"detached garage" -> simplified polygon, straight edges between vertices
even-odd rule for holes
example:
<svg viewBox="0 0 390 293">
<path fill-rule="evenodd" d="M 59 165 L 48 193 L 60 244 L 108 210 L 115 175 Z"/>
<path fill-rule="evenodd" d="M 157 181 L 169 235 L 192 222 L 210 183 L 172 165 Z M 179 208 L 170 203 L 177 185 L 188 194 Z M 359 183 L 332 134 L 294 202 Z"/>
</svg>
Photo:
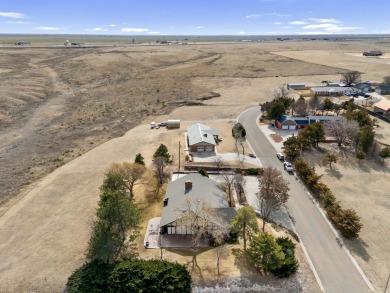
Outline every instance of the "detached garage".
<svg viewBox="0 0 390 293">
<path fill-rule="evenodd" d="M 219 134 L 219 131 L 210 129 L 208 126 L 204 125 L 198 123 L 187 128 L 187 144 L 191 152 L 215 152 L 216 141 L 215 141 Z"/>
</svg>

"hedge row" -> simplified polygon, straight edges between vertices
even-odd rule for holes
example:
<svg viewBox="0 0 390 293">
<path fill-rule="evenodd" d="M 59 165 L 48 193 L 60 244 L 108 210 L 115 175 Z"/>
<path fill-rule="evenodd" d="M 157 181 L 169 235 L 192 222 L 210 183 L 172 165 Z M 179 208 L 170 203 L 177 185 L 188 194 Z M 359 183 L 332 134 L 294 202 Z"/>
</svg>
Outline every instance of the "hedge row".
<svg viewBox="0 0 390 293">
<path fill-rule="evenodd" d="M 92 292 L 97 293 L 116 292 L 184 292 L 191 292 L 191 277 L 187 269 L 182 265 L 162 260 L 153 260 L 129 259 L 113 264 L 104 263 L 97 261 L 93 261 L 85 264 L 71 275 L 68 280 L 67 287 L 67 292 L 72 293 L 77 293 Z"/>
<path fill-rule="evenodd" d="M 351 209 L 343 209 L 339 201 L 335 197 L 327 185 L 320 181 L 322 176 L 315 173 L 315 167 L 310 167 L 305 160 L 298 159 L 294 161 L 295 170 L 297 174 L 307 187 L 319 197 L 321 203 L 325 209 L 330 220 L 345 238 L 357 238 L 361 229 L 363 226 L 355 210 Z"/>
</svg>

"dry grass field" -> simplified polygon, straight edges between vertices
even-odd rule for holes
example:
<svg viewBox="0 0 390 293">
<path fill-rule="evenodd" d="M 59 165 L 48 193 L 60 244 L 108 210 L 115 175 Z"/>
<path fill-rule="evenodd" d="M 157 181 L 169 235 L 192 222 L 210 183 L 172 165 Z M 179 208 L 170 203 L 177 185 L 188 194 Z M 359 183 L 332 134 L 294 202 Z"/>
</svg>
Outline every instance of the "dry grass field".
<svg viewBox="0 0 390 293">
<path fill-rule="evenodd" d="M 362 70 L 364 80 L 379 80 L 390 72 L 386 59 L 360 57 L 348 54 L 378 48 L 389 53 L 390 43 L 378 42 L 323 42 L 270 42 L 251 44 L 212 44 L 177 46 L 128 46 L 85 48 L 0 48 L 0 186 L 0 260 L 0 292 L 61 292 L 69 274 L 84 262 L 84 254 L 104 172 L 111 163 L 133 160 L 135 154 L 141 152 L 149 163 L 152 154 L 161 142 L 173 150 L 177 148 L 177 138 L 183 136 L 186 124 L 202 122 L 211 126 L 223 128 L 227 136 L 230 131 L 232 122 L 239 113 L 269 99 L 274 88 L 284 83 L 320 84 L 322 80 L 338 80 L 345 70 Z M 354 207 L 367 223 L 362 233 L 362 240 L 369 245 L 364 250 L 371 258 L 365 258 L 357 249 L 353 251 L 368 277 L 379 287 L 389 268 L 382 255 L 390 253 L 375 231 L 377 224 L 369 210 L 389 212 L 388 201 L 377 189 L 373 189 L 381 201 L 364 196 L 352 198 L 351 193 L 335 192 L 346 205 Z M 341 189 L 353 184 L 355 194 L 362 190 L 361 169 L 349 164 L 344 176 L 334 181 L 330 175 L 329 186 Z M 180 130 L 149 130 L 147 123 L 151 121 L 163 121 L 169 118 L 181 119 L 185 122 Z M 364 170 L 364 176 L 378 174 L 388 178 L 388 168 L 375 165 Z M 220 98 L 206 99 L 211 92 L 221 93 Z M 313 277 L 306 271 L 302 275 L 312 283 Z M 377 185 L 388 189 L 388 179 Z M 315 284 L 305 291 L 318 290 Z M 380 235 L 385 237 L 389 231 L 383 230 Z M 380 178 L 373 176 L 372 185 Z M 204 260 L 211 258 L 206 252 Z M 234 274 L 227 269 L 226 275 Z M 365 202 L 356 200 L 364 197 Z"/>
</svg>

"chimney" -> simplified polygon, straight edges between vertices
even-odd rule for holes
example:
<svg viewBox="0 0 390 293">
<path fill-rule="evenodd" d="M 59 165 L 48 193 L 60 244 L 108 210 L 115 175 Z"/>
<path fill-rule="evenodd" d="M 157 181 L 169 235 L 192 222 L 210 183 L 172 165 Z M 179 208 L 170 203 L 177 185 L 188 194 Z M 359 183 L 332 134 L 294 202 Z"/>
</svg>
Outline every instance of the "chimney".
<svg viewBox="0 0 390 293">
<path fill-rule="evenodd" d="M 185 189 L 188 190 L 186 189 L 191 189 L 192 187 L 192 181 L 188 180 L 189 181 L 185 181 Z"/>
</svg>

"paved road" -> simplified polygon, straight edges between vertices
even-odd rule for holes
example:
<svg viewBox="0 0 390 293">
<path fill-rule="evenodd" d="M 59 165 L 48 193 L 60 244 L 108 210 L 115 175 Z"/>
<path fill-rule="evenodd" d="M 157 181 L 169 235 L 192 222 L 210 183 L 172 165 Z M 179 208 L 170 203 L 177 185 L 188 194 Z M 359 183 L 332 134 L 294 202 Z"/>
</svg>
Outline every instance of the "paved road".
<svg viewBox="0 0 390 293">
<path fill-rule="evenodd" d="M 341 292 L 355 293 L 371 291 L 356 268 L 345 250 L 339 246 L 331 229 L 304 189 L 293 175 L 289 175 L 283 169 L 282 163 L 276 158 L 274 149 L 267 139 L 256 124 L 256 119 L 260 113 L 258 108 L 254 108 L 243 113 L 239 118 L 239 122 L 243 124 L 247 133 L 247 139 L 255 153 L 264 167 L 273 166 L 282 171 L 285 177 L 290 184 L 290 198 L 287 204 L 290 214 L 294 218 L 296 230 L 302 241 L 308 253 L 320 280 L 326 292 L 330 292 L 334 293 Z"/>
</svg>

